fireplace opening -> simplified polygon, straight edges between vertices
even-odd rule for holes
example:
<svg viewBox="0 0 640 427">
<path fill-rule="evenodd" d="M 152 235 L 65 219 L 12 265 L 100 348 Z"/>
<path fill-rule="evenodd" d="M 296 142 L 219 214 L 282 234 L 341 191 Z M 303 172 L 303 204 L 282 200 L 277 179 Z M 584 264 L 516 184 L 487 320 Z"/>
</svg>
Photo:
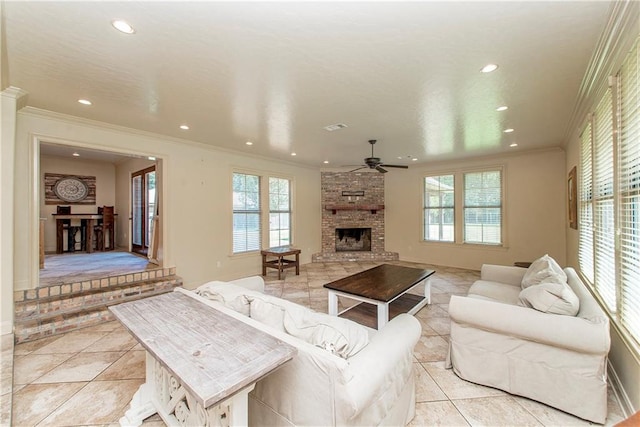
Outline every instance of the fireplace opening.
<svg viewBox="0 0 640 427">
<path fill-rule="evenodd" d="M 336 252 L 370 251 L 371 251 L 371 228 L 335 228 L 335 248 Z"/>
</svg>

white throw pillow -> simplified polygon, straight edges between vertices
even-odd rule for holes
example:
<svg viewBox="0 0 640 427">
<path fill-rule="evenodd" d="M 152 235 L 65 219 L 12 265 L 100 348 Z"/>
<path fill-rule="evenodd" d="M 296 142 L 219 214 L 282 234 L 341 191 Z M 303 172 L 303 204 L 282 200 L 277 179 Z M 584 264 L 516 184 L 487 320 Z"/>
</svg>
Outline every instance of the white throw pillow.
<svg viewBox="0 0 640 427">
<path fill-rule="evenodd" d="M 255 320 L 282 332 L 286 332 L 283 323 L 284 315 L 285 311 L 283 307 L 268 301 L 253 296 L 250 300 L 250 317 Z"/>
<path fill-rule="evenodd" d="M 305 313 L 298 312 L 294 312 L 287 310 L 284 317 L 284 325 L 287 333 L 293 336 L 311 344 L 324 349 L 340 357 L 347 359 L 356 354 L 368 344 L 368 333 L 366 329 L 360 325 L 347 319 L 344 319 L 329 315 L 310 311 Z"/>
<path fill-rule="evenodd" d="M 521 285 L 523 289 L 545 282 L 548 283 L 559 283 L 557 284 L 567 283 L 567 276 L 563 270 L 554 259 L 547 254 L 533 262 L 527 270 L 522 280 Z"/>
<path fill-rule="evenodd" d="M 532 286 L 522 290 L 519 295 L 520 300 L 519 304 L 528 307 L 547 313 L 575 316 L 579 312 L 580 301 L 568 284 L 564 283 L 544 283 Z"/>
</svg>

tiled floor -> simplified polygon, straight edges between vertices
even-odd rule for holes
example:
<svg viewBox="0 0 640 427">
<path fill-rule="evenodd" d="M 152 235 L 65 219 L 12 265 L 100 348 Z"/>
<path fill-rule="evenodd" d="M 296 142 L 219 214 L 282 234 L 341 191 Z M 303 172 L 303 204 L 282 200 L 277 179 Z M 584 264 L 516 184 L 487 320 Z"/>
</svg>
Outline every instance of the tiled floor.
<svg viewBox="0 0 640 427">
<path fill-rule="evenodd" d="M 126 410 L 132 396 L 144 379 L 144 351 L 116 321 L 98 326 L 15 346 L 13 368 L 13 394 L 6 392 L 5 359 L 12 346 L 3 340 L 2 411 L 3 417 L 0 424 L 6 424 L 8 408 L 13 405 L 13 426 L 54 426 L 115 425 Z M 539 403 L 461 380 L 450 370 L 444 369 L 449 333 L 448 303 L 451 294 L 465 294 L 469 286 L 478 276 L 478 272 L 444 267 L 431 267 L 437 271 L 432 278 L 432 305 L 425 307 L 416 316 L 423 326 L 422 336 L 415 350 L 415 370 L 417 378 L 417 395 L 416 414 L 411 426 L 541 426 L 568 426 L 589 425 L 589 423 Z M 364 263 L 319 263 L 302 265 L 299 277 L 288 271 L 284 280 L 277 281 L 275 272 L 270 272 L 267 278 L 266 291 L 270 294 L 293 301 L 323 312 L 327 311 L 327 294 L 322 284 L 376 265 Z M 620 408 L 610 391 L 608 425 L 612 425 L 624 418 Z M 163 422 L 156 415 L 145 421 L 144 426 L 164 426 Z M 409 263 L 399 263 L 410 266 L 423 266 Z"/>
</svg>

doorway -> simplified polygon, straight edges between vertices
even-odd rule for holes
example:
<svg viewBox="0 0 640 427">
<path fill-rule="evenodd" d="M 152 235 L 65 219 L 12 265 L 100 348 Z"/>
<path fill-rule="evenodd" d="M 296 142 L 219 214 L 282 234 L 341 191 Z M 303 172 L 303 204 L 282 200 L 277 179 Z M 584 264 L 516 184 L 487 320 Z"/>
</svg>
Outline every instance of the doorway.
<svg viewBox="0 0 640 427">
<path fill-rule="evenodd" d="M 132 211 L 132 224 L 131 243 L 132 251 L 147 256 L 152 237 L 151 235 L 153 218 L 157 214 L 156 209 L 156 171 L 155 165 L 133 173 L 131 177 Z"/>
</svg>

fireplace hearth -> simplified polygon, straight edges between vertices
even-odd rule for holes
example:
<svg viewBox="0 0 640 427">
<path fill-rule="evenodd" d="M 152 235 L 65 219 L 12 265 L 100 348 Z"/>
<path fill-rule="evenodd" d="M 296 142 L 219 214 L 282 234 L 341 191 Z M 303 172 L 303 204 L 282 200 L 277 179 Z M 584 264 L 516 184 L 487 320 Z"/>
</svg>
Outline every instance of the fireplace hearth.
<svg viewBox="0 0 640 427">
<path fill-rule="evenodd" d="M 371 228 L 336 228 L 335 233 L 335 248 L 336 252 L 364 252 L 371 251 Z"/>
</svg>

